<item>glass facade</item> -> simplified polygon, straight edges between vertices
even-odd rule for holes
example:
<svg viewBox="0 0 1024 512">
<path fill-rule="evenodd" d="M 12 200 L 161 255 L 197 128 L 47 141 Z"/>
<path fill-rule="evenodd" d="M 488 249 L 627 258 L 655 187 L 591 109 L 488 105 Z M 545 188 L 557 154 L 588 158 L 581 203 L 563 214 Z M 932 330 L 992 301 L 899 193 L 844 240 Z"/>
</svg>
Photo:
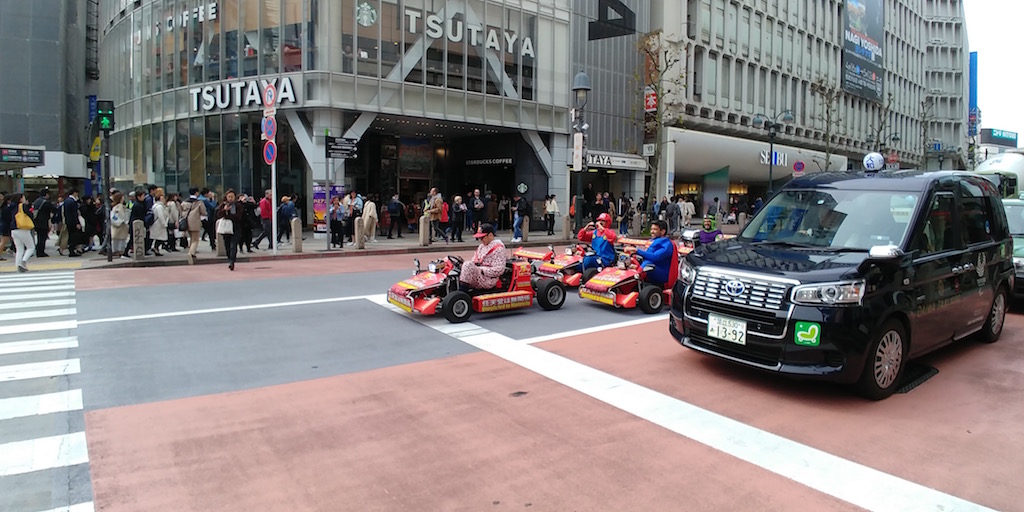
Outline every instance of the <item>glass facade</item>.
<svg viewBox="0 0 1024 512">
<path fill-rule="evenodd" d="M 526 1 L 482 0 L 101 0 L 101 97 L 114 100 L 118 127 L 112 137 L 112 176 L 119 185 L 154 183 L 183 192 L 190 186 L 250 190 L 269 185 L 269 170 L 262 160 L 259 122 L 263 109 L 258 96 L 269 81 L 279 87 L 279 174 L 308 190 L 309 159 L 281 111 L 287 109 L 299 110 L 307 135 L 323 133 L 319 113 L 341 113 L 347 124 L 365 112 L 435 120 L 506 131 L 533 130 L 542 133 L 568 133 L 571 0 Z M 286 81 L 292 94 L 284 95 Z"/>
</svg>

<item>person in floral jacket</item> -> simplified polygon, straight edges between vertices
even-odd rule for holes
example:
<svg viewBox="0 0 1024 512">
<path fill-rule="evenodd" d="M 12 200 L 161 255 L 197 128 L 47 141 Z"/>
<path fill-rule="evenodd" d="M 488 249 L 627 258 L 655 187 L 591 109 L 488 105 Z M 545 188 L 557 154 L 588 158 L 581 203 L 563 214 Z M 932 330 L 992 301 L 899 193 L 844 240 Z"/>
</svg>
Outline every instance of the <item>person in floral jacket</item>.
<svg viewBox="0 0 1024 512">
<path fill-rule="evenodd" d="M 498 279 L 505 270 L 506 260 L 506 250 L 503 242 L 495 237 L 494 226 L 485 223 L 480 226 L 474 237 L 478 239 L 480 243 L 472 260 L 463 263 L 460 275 L 460 282 L 472 288 L 481 289 L 493 288 L 497 285 Z"/>
</svg>

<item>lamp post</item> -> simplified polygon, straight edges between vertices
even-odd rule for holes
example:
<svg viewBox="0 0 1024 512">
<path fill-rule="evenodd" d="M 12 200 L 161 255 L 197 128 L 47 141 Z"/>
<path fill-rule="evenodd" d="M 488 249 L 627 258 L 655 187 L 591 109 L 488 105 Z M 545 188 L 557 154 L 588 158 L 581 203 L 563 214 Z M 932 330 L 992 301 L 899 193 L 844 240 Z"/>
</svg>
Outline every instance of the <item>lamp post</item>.
<svg viewBox="0 0 1024 512">
<path fill-rule="evenodd" d="M 867 143 L 874 145 L 873 149 L 880 153 L 885 149 L 888 143 L 897 144 L 901 141 L 899 134 L 896 131 L 877 140 L 876 140 L 874 136 L 869 135 L 866 140 Z"/>
<path fill-rule="evenodd" d="M 777 114 L 773 119 L 761 114 L 756 115 L 752 122 L 754 127 L 762 127 L 768 131 L 770 143 L 769 166 L 769 171 L 768 198 L 773 197 L 773 171 L 775 159 L 774 144 L 778 129 L 782 127 L 785 123 L 794 122 L 794 117 L 790 109 Z"/>
<path fill-rule="evenodd" d="M 583 194 L 583 175 L 587 168 L 586 139 L 589 126 L 584 119 L 583 112 L 588 99 L 588 94 L 591 89 L 589 76 L 585 72 L 581 71 L 574 76 L 572 88 L 574 93 L 576 110 L 573 127 L 575 137 L 582 137 L 582 146 L 578 149 L 581 153 L 581 166 L 577 173 L 577 194 L 575 200 L 575 226 L 578 230 L 582 224 Z M 574 143 L 574 158 L 576 149 Z"/>
</svg>

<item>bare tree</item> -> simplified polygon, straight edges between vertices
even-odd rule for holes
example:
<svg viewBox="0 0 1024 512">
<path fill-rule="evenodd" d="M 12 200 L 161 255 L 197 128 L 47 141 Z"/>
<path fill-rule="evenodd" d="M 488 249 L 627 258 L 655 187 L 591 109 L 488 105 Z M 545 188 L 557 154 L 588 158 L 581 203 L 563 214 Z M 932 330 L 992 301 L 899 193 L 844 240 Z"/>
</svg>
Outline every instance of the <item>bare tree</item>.
<svg viewBox="0 0 1024 512">
<path fill-rule="evenodd" d="M 874 144 L 874 147 L 868 148 L 872 151 L 881 151 L 885 149 L 885 145 L 892 134 L 887 132 L 889 125 L 890 116 L 895 100 L 893 93 L 889 92 L 886 100 L 876 112 L 876 122 L 871 125 L 871 129 L 873 133 L 870 142 Z"/>
<path fill-rule="evenodd" d="M 678 69 L 683 60 L 682 48 L 666 40 L 660 29 L 646 34 L 639 38 L 637 46 L 643 61 L 634 79 L 635 85 L 641 88 L 651 87 L 657 100 L 656 110 L 648 113 L 644 107 L 643 124 L 645 139 L 653 139 L 655 143 L 655 151 L 648 164 L 652 177 L 648 196 L 652 202 L 659 196 L 657 188 L 657 175 L 664 149 L 664 133 L 666 127 L 681 127 L 682 117 L 679 107 L 682 103 L 682 92 L 685 88 L 685 70 Z"/>
<path fill-rule="evenodd" d="M 811 118 L 820 121 L 823 125 L 823 131 L 819 138 L 822 142 L 825 155 L 823 159 L 811 158 L 821 171 L 831 171 L 832 157 L 839 148 L 839 133 L 843 126 L 839 110 L 845 93 L 839 86 L 822 78 L 820 78 L 811 85 L 811 94 L 819 97 L 817 104 L 817 113 Z"/>
<path fill-rule="evenodd" d="M 927 168 L 929 145 L 928 130 L 934 106 L 934 98 L 928 97 L 920 103 L 918 114 L 918 118 L 921 126 L 921 168 Z"/>
</svg>

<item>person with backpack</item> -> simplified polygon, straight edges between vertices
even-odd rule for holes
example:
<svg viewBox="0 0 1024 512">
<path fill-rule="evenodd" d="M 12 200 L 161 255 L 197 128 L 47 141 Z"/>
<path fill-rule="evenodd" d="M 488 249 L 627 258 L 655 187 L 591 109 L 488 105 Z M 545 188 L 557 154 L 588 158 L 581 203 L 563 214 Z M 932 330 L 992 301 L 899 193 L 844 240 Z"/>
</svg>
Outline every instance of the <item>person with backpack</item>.
<svg viewBox="0 0 1024 512">
<path fill-rule="evenodd" d="M 387 238 L 391 239 L 393 238 L 392 233 L 393 229 L 397 227 L 397 237 L 402 239 L 402 226 L 405 222 L 405 217 L 404 213 L 405 209 L 405 205 L 399 200 L 399 194 L 395 193 L 393 196 L 387 206 L 391 221 L 388 227 Z"/>
<path fill-rule="evenodd" d="M 517 243 L 522 242 L 522 229 L 523 219 L 531 216 L 532 210 L 530 203 L 517 192 L 513 196 L 512 212 L 514 212 L 513 229 L 513 234 L 512 243 Z"/>
</svg>

